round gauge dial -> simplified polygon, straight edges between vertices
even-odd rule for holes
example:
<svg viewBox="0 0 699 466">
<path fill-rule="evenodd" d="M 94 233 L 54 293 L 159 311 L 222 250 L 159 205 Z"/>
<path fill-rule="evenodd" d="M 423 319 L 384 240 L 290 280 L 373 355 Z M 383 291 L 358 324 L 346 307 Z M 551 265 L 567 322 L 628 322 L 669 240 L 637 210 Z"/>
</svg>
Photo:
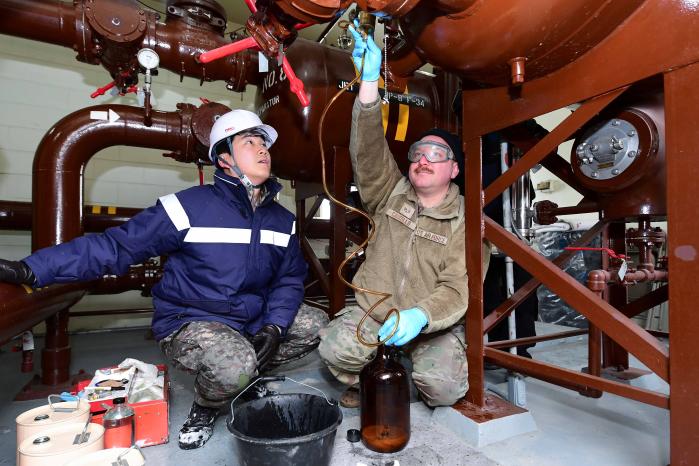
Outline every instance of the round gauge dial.
<svg viewBox="0 0 699 466">
<path fill-rule="evenodd" d="M 157 68 L 159 64 L 159 57 L 157 53 L 153 50 L 149 48 L 142 48 L 137 54 L 137 58 L 140 65 L 147 70 L 151 70 Z"/>
</svg>

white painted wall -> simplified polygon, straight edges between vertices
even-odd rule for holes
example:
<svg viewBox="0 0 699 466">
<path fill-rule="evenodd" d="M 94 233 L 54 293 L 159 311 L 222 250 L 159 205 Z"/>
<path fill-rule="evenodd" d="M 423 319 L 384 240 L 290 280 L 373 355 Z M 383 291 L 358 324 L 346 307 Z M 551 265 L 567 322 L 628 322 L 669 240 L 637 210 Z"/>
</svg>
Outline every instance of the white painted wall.
<svg viewBox="0 0 699 466">
<path fill-rule="evenodd" d="M 94 90 L 110 81 L 108 73 L 101 67 L 78 62 L 70 49 L 8 36 L 0 35 L 0 199 L 30 202 L 32 161 L 36 147 L 47 130 L 61 118 L 77 110 L 96 104 L 114 104 L 138 105 L 136 96 L 132 94 L 122 97 L 103 96 L 93 100 L 89 96 Z M 88 163 L 85 174 L 84 203 L 126 207 L 144 207 L 152 205 L 158 197 L 199 184 L 196 165 L 179 163 L 162 156 L 160 151 L 127 147 L 113 147 L 101 151 Z M 223 82 L 206 83 L 200 87 L 199 80 L 185 77 L 181 83 L 178 75 L 161 69 L 153 79 L 153 89 L 156 100 L 155 110 L 174 111 L 178 102 L 199 104 L 202 97 L 236 108 L 254 109 L 255 86 L 249 86 L 246 94 L 227 92 Z M 151 308 L 151 299 L 140 297 L 136 291 L 114 296 L 87 296 L 73 309 L 80 310 L 127 308 Z M 30 232 L 0 232 L 0 258 L 19 259 L 30 253 Z M 107 318 L 73 318 L 70 329 L 148 325 L 150 318 Z M 288 208 L 294 209 L 293 194 L 287 181 L 280 202 Z M 213 170 L 209 166 L 206 170 L 206 182 L 211 182 Z"/>
</svg>

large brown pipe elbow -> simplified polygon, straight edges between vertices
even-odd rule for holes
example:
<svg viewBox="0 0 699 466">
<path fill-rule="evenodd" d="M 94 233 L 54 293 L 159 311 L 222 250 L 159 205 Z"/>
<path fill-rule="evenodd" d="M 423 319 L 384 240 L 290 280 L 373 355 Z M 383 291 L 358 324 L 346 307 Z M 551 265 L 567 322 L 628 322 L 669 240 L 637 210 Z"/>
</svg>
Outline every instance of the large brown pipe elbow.
<svg viewBox="0 0 699 466">
<path fill-rule="evenodd" d="M 144 109 L 121 105 L 95 106 L 79 110 L 65 117 L 50 129 L 39 144 L 34 158 L 32 182 L 33 186 L 33 226 L 32 249 L 34 250 L 68 241 L 82 234 L 83 176 L 85 165 L 97 152 L 107 147 L 120 145 L 167 150 L 177 153 L 180 161 L 193 161 L 205 154 L 205 146 L 199 138 L 208 136 L 208 130 L 201 131 L 201 136 L 192 127 L 210 127 L 214 117 L 228 111 L 227 107 L 217 104 L 210 104 L 196 109 L 193 105 L 179 104 L 179 111 L 171 112 L 152 111 L 152 126 L 144 126 Z M 114 121 L 95 119 L 95 115 L 118 115 L 118 119 Z"/>
</svg>

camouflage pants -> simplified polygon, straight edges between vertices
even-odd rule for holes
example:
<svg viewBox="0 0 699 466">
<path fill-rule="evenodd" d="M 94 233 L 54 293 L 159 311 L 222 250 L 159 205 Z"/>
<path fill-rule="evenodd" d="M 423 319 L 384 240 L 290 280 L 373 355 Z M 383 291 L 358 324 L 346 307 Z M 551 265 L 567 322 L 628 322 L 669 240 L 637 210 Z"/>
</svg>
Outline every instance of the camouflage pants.
<svg viewBox="0 0 699 466">
<path fill-rule="evenodd" d="M 186 324 L 176 331 L 159 342 L 160 347 L 169 362 L 177 368 L 196 375 L 195 384 L 195 401 L 202 406 L 221 407 L 248 384 L 252 378 L 258 375 L 256 357 L 254 347 L 245 336 L 225 324 L 209 321 L 194 321 Z M 327 324 L 328 318 L 324 311 L 302 304 L 285 338 L 269 365 L 279 365 L 304 356 L 314 349 L 319 343 L 318 331 Z"/>
<path fill-rule="evenodd" d="M 430 406 L 446 406 L 451 405 L 464 396 L 468 389 L 468 371 L 464 330 L 463 325 L 456 325 L 447 330 L 429 334 L 422 334 L 406 346 L 411 358 L 413 366 L 412 378 L 424 401 Z M 364 366 L 373 359 L 375 352 L 374 348 L 364 346 L 357 340 L 356 327 L 364 312 L 359 306 L 350 306 L 343 309 L 320 334 L 321 341 L 319 347 L 320 356 L 334 376 L 340 381 L 348 385 L 356 385 L 359 381 L 359 374 Z M 380 325 L 368 317 L 363 324 L 361 331 L 362 337 L 368 341 L 376 341 Z"/>
</svg>

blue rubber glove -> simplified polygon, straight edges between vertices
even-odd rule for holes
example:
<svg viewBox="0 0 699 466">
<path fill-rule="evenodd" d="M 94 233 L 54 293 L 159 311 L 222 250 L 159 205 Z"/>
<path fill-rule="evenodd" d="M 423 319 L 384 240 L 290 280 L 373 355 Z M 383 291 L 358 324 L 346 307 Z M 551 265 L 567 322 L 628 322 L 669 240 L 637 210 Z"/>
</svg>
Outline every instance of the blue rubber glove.
<svg viewBox="0 0 699 466">
<path fill-rule="evenodd" d="M 409 309 L 400 311 L 400 318 L 398 328 L 393 336 L 384 344 L 399 346 L 405 345 L 417 336 L 428 322 L 427 316 L 424 311 L 418 308 L 411 308 Z M 396 317 L 393 313 L 379 330 L 379 340 L 383 340 L 394 330 Z"/>
<path fill-rule="evenodd" d="M 352 58 L 357 70 L 362 69 L 362 75 L 361 79 L 364 81 L 377 81 L 379 78 L 382 59 L 381 51 L 371 37 L 364 38 L 357 30 L 359 23 L 355 18 L 354 23 L 354 27 L 350 25 L 348 28 L 352 34 L 354 39 L 354 49 L 352 53 Z M 363 70 L 362 67 L 362 55 L 364 57 Z"/>
</svg>

